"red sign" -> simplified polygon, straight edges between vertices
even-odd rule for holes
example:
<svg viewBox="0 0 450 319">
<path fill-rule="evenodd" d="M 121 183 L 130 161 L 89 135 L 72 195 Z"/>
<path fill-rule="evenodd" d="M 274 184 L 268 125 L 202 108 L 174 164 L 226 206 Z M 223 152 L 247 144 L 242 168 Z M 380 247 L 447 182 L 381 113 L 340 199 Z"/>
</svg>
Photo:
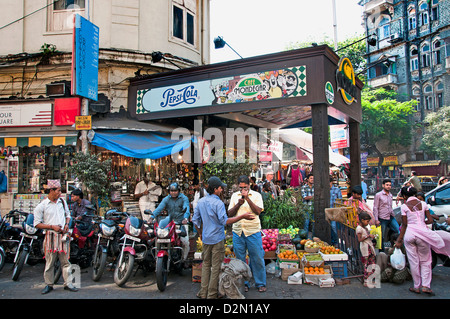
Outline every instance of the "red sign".
<svg viewBox="0 0 450 319">
<path fill-rule="evenodd" d="M 74 98 L 67 98 L 55 99 L 54 110 L 54 125 L 58 126 L 62 126 L 73 125 L 75 122 L 75 118 L 80 115 L 81 105 L 81 100 L 78 96 Z"/>
</svg>

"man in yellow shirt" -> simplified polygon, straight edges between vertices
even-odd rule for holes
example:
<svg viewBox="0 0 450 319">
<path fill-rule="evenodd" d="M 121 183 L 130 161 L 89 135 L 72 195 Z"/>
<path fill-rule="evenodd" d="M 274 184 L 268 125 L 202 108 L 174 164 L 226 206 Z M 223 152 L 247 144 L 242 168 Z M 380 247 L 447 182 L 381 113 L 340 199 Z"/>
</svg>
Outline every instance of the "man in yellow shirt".
<svg viewBox="0 0 450 319">
<path fill-rule="evenodd" d="M 249 212 L 255 215 L 253 220 L 243 219 L 233 224 L 233 250 L 237 258 L 246 262 L 246 253 L 248 250 L 249 264 L 255 281 L 255 285 L 259 292 L 266 292 L 266 274 L 264 256 L 264 250 L 262 244 L 261 229 L 261 225 L 259 217 L 264 208 L 261 194 L 250 189 L 250 182 L 248 176 L 243 175 L 238 178 L 238 184 L 240 191 L 233 193 L 228 208 L 228 217 L 238 216 Z M 249 283 L 246 281 L 246 291 L 248 291 Z"/>
</svg>

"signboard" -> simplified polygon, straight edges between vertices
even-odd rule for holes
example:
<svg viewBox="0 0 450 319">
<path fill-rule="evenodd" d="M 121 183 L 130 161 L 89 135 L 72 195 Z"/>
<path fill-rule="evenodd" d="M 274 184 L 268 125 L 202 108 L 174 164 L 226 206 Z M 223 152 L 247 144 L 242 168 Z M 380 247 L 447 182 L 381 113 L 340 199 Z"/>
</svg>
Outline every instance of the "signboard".
<svg viewBox="0 0 450 319">
<path fill-rule="evenodd" d="M 307 92 L 306 81 L 306 66 L 297 66 L 284 69 L 258 72 L 256 73 L 223 78 L 214 79 L 144 90 L 138 90 L 137 95 L 136 114 L 142 114 L 198 107 L 221 104 L 238 103 L 260 100 L 306 96 Z"/>
<path fill-rule="evenodd" d="M 72 55 L 72 95 L 77 95 L 97 101 L 98 97 L 98 68 L 99 46 L 99 28 L 88 20 L 78 14 L 75 15 L 74 32 L 74 39 Z"/>
<path fill-rule="evenodd" d="M 29 103 L 27 104 L 0 105 L 0 127 L 13 127 L 36 126 L 52 126 L 52 103 Z"/>
<path fill-rule="evenodd" d="M 330 126 L 330 140 L 331 148 L 334 149 L 346 148 L 349 147 L 348 134 L 348 132 L 346 124 L 342 125 L 336 125 Z"/>
<path fill-rule="evenodd" d="M 398 157 L 396 156 L 385 156 L 383 160 L 382 166 L 387 166 L 398 165 Z M 367 158 L 367 165 L 370 166 L 378 166 L 379 158 L 377 157 L 373 158 Z"/>
<path fill-rule="evenodd" d="M 356 99 L 357 93 L 357 88 L 355 84 L 356 82 L 356 78 L 352 64 L 348 58 L 342 58 L 339 63 L 337 72 L 336 73 L 336 80 L 339 92 L 340 92 L 343 99 L 345 103 L 349 105 L 353 103 Z"/>
<path fill-rule="evenodd" d="M 76 116 L 75 119 L 75 126 L 76 130 L 91 130 L 92 128 L 92 123 L 91 116 Z"/>
</svg>

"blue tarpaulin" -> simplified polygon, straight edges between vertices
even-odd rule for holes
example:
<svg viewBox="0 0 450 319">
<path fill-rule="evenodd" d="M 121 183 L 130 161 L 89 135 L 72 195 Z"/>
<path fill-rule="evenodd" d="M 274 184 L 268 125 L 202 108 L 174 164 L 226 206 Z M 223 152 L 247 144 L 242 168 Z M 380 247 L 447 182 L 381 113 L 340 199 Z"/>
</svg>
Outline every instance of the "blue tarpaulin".
<svg viewBox="0 0 450 319">
<path fill-rule="evenodd" d="M 173 133 L 135 131 L 127 130 L 95 130 L 93 137 L 91 132 L 90 135 L 90 141 L 92 145 L 98 146 L 129 157 L 140 158 L 156 159 L 175 154 L 190 147 L 194 137 L 182 137 L 178 140 L 171 139 Z"/>
</svg>

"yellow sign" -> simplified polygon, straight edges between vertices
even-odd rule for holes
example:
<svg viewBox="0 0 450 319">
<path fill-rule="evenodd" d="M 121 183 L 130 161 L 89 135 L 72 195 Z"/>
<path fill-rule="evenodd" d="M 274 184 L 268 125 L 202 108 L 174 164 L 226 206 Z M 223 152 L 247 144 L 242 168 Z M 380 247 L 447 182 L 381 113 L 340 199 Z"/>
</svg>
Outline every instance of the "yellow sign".
<svg viewBox="0 0 450 319">
<path fill-rule="evenodd" d="M 76 116 L 75 119 L 75 124 L 76 130 L 91 130 L 92 128 L 92 123 L 91 116 Z"/>
<path fill-rule="evenodd" d="M 345 57 L 340 60 L 336 74 L 336 79 L 338 88 L 345 103 L 349 105 L 353 103 L 356 99 L 357 89 L 355 84 L 356 82 L 355 80 L 356 78 L 353 67 L 350 60 Z"/>
<path fill-rule="evenodd" d="M 386 156 L 383 161 L 382 166 L 389 166 L 398 165 L 398 157 L 396 156 Z M 367 165 L 370 166 L 378 166 L 379 158 L 377 157 L 373 158 L 367 158 Z"/>
</svg>

